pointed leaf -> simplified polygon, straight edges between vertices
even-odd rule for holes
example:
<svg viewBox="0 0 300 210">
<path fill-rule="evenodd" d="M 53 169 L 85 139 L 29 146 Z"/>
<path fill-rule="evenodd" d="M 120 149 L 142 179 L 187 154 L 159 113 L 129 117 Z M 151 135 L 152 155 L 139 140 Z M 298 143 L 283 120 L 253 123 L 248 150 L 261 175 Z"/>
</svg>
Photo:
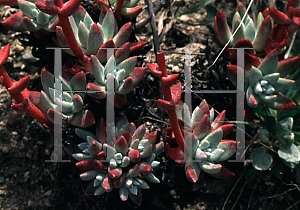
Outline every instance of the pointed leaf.
<svg viewBox="0 0 300 210">
<path fill-rule="evenodd" d="M 207 114 L 206 113 L 200 122 L 199 122 L 198 126 L 194 129 L 193 133 L 194 133 L 200 141 L 202 139 L 209 134 L 212 130 L 210 122 L 210 120 Z"/>
<path fill-rule="evenodd" d="M 89 152 L 92 157 L 96 157 L 98 153 L 102 151 L 102 144 L 101 144 L 97 141 L 96 140 L 92 140 L 90 144 L 89 145 L 89 149 L 88 147 Z"/>
<path fill-rule="evenodd" d="M 131 22 L 128 22 L 122 26 L 118 32 L 113 38 L 114 44 L 115 42 L 116 47 L 120 47 L 121 46 L 126 42 L 127 42 L 131 34 L 132 30 L 132 26 Z"/>
<path fill-rule="evenodd" d="M 93 167 L 94 159 L 89 159 L 91 160 L 84 160 L 76 163 L 76 166 L 79 170 L 86 171 L 93 169 Z"/>
<path fill-rule="evenodd" d="M 279 11 L 278 10 L 271 7 L 269 7 L 269 10 L 270 14 L 274 20 L 278 23 L 282 25 L 289 24 L 291 23 L 291 19 L 285 14 Z"/>
<path fill-rule="evenodd" d="M 30 100 L 28 98 L 24 98 L 24 99 L 21 103 L 15 104 L 14 104 L 11 106 L 13 110 L 14 110 L 18 113 L 23 113 L 27 112 L 30 106 Z"/>
<path fill-rule="evenodd" d="M 89 35 L 89 31 L 85 24 L 80 20 L 80 22 L 78 26 L 78 35 L 80 43 L 82 48 L 87 48 L 88 41 Z"/>
<path fill-rule="evenodd" d="M 91 90 L 88 93 L 88 95 L 92 97 L 97 99 L 101 99 L 106 98 L 106 95 L 105 86 L 100 86 L 96 84 L 92 83 L 88 83 L 86 87 L 87 90 Z M 96 92 L 91 92 L 94 91 Z"/>
<path fill-rule="evenodd" d="M 15 31 L 23 31 L 25 30 L 23 26 L 22 27 L 22 23 L 24 15 L 22 11 L 20 11 L 14 14 L 2 21 L 2 25 L 8 30 Z"/>
<path fill-rule="evenodd" d="M 232 140 L 221 140 L 221 141 L 217 147 L 217 148 L 222 149 L 224 150 L 223 154 L 220 156 L 219 161 L 223 161 L 228 159 L 236 152 L 236 148 L 237 142 Z"/>
<path fill-rule="evenodd" d="M 187 178 L 190 182 L 195 183 L 198 181 L 200 174 L 201 170 L 199 166 L 196 162 L 187 162 L 185 165 L 185 171 Z"/>
<path fill-rule="evenodd" d="M 137 84 L 141 82 L 144 77 L 145 73 L 147 69 L 147 67 L 135 67 L 131 73 L 128 75 L 132 77 L 134 86 L 138 85 Z"/>
<path fill-rule="evenodd" d="M 260 102 L 260 98 L 256 96 L 251 87 L 248 87 L 246 94 L 246 99 L 248 106 L 252 108 L 256 108 L 257 107 L 259 102 Z"/>
<path fill-rule="evenodd" d="M 175 107 L 175 105 L 173 101 L 168 101 L 160 99 L 158 99 L 157 102 L 158 107 L 163 110 L 166 111 L 173 110 Z"/>
<path fill-rule="evenodd" d="M 60 8 L 55 5 L 53 1 L 39 1 L 35 2 L 36 7 L 42 11 L 43 12 L 50 15 L 55 15 L 59 13 L 60 12 Z"/>
<path fill-rule="evenodd" d="M 97 139 L 95 135 L 91 132 L 90 131 L 78 128 L 76 128 L 75 131 L 76 135 L 85 140 L 87 140 L 87 137 L 90 136 L 94 139 Z"/>
<path fill-rule="evenodd" d="M 101 25 L 102 25 L 103 30 L 104 34 L 104 43 L 113 38 L 114 34 L 114 30 L 111 29 L 114 29 L 115 25 L 115 20 L 111 9 L 109 9 L 106 14 Z M 123 44 L 122 42 L 120 46 Z"/>
<path fill-rule="evenodd" d="M 261 69 L 255 68 L 253 65 L 250 70 L 249 78 L 250 86 L 252 89 L 254 86 L 263 76 L 262 72 L 259 70 Z"/>
<path fill-rule="evenodd" d="M 214 20 L 215 33 L 218 39 L 218 41 L 222 44 L 220 45 L 225 45 L 228 41 L 232 35 L 230 28 L 227 23 L 227 21 L 224 13 L 220 10 L 218 10 L 217 15 Z M 229 46 L 232 46 L 232 40 L 231 43 L 230 42 Z"/>
<path fill-rule="evenodd" d="M 163 77 L 161 78 L 161 82 L 162 84 L 167 86 L 169 87 L 175 83 L 178 78 L 179 74 L 174 74 L 170 75 L 166 76 L 168 77 Z"/>
<path fill-rule="evenodd" d="M 216 174 L 220 172 L 222 168 L 222 165 L 220 164 L 215 164 L 211 162 L 207 161 L 202 163 L 200 163 L 202 162 L 198 163 L 201 169 L 206 172 L 210 174 Z"/>
<path fill-rule="evenodd" d="M 85 172 L 80 175 L 80 178 L 85 181 L 88 181 L 93 179 L 97 176 L 99 172 L 95 170 L 92 170 Z"/>
<path fill-rule="evenodd" d="M 27 77 L 24 77 L 17 82 L 13 83 L 13 85 L 9 88 L 8 89 L 9 93 L 12 94 L 17 94 L 22 92 L 28 85 L 30 81 L 30 76 L 25 76 Z"/>
<path fill-rule="evenodd" d="M 124 136 L 122 136 L 119 138 L 118 139 L 115 144 L 115 147 L 117 151 L 122 153 L 123 155 L 127 155 L 126 154 L 128 150 L 128 144 Z"/>
<path fill-rule="evenodd" d="M 280 77 L 285 77 L 289 74 L 293 73 L 293 71 L 294 71 L 298 68 L 299 64 L 299 56 L 293 56 L 295 57 L 291 57 L 278 62 L 278 66 L 276 70 L 277 73 L 280 73 Z"/>
<path fill-rule="evenodd" d="M 126 71 L 126 75 L 129 75 L 131 73 L 135 66 L 137 61 L 137 57 L 135 56 L 133 57 L 131 57 L 125 60 L 118 64 L 117 68 L 120 69 L 124 69 Z"/>
<path fill-rule="evenodd" d="M 254 41 L 255 35 L 255 27 L 252 19 L 250 17 L 249 21 L 250 20 L 247 25 L 245 29 L 245 38 L 250 40 L 252 42 Z"/>
<path fill-rule="evenodd" d="M 99 49 L 103 44 L 103 37 L 102 33 L 96 23 L 94 23 L 91 27 L 91 29 L 90 29 L 87 41 L 87 51 L 91 54 L 96 55 Z"/>
<path fill-rule="evenodd" d="M 95 120 L 93 115 L 91 111 L 87 110 L 82 110 L 82 112 L 77 112 L 79 113 L 74 114 L 74 116 L 70 122 L 70 124 L 80 127 L 85 128 L 93 125 L 94 123 L 95 125 Z"/>
<path fill-rule="evenodd" d="M 129 57 L 130 51 L 130 44 L 131 43 L 127 42 L 121 46 L 117 51 L 115 55 L 116 63 L 117 64 L 118 64 Z"/>
<path fill-rule="evenodd" d="M 212 129 L 213 130 L 218 129 L 216 128 L 220 127 L 223 123 L 224 125 L 225 115 L 226 110 L 223 110 L 213 122 L 211 125 Z"/>
<path fill-rule="evenodd" d="M 273 103 L 264 103 L 269 107 L 274 109 L 283 110 L 288 110 L 294 108 L 296 105 L 292 100 L 286 97 L 280 93 L 277 96 L 277 101 L 276 101 Z"/>
<path fill-rule="evenodd" d="M 180 82 L 178 83 L 177 83 L 170 88 L 172 99 L 174 103 L 175 104 L 176 104 L 180 101 L 181 97 L 181 93 L 182 87 Z"/>
<path fill-rule="evenodd" d="M 233 41 L 234 43 L 241 39 L 245 38 L 245 27 L 243 23 L 236 33 L 233 39 L 235 41 Z M 235 24 L 235 25 L 239 25 L 241 21 L 240 19 L 236 19 Z"/>
<path fill-rule="evenodd" d="M 71 16 L 77 9 L 79 6 L 81 2 L 81 0 L 71 0 L 67 2 L 66 2 L 62 8 L 61 9 L 60 14 L 61 14 L 67 17 Z"/>
<path fill-rule="evenodd" d="M 96 55 L 96 56 L 99 60 L 102 63 L 106 63 L 107 61 L 107 52 L 106 48 L 116 48 L 116 47 L 112 39 L 109 40 L 102 45 L 99 49 Z"/>
<path fill-rule="evenodd" d="M 223 166 L 222 167 L 221 169 L 218 173 L 214 174 L 210 174 L 213 176 L 217 178 L 226 179 L 233 177 L 235 174 Z"/>
<path fill-rule="evenodd" d="M 263 21 L 260 26 L 256 34 L 255 39 L 253 42 L 253 48 L 254 48 L 256 52 L 263 52 L 263 51 L 265 48 L 266 43 L 267 39 L 267 37 L 270 37 L 271 33 L 271 27 L 272 29 L 270 16 L 267 16 Z"/>
<path fill-rule="evenodd" d="M 212 148 L 216 148 L 220 142 L 222 138 L 223 134 L 223 132 L 221 128 L 219 128 L 215 130 L 205 137 L 204 140 L 206 140 L 210 143 L 210 147 Z"/>
<path fill-rule="evenodd" d="M 278 54 L 276 50 L 276 48 L 269 53 L 267 55 L 259 66 L 258 68 L 262 73 L 264 75 L 275 73 L 278 65 Z M 251 81 L 251 77 L 250 75 L 250 79 Z M 251 75 L 251 72 L 250 73 Z"/>
</svg>

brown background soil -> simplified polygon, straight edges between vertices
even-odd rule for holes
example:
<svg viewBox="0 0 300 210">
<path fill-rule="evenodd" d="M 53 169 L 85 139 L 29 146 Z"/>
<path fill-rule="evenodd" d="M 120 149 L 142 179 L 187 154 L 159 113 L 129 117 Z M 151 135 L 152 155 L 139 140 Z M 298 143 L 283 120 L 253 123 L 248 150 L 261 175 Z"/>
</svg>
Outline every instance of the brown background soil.
<svg viewBox="0 0 300 210">
<path fill-rule="evenodd" d="M 132 209 L 138 208 L 131 202 L 121 202 L 116 191 L 98 197 L 84 197 L 84 190 L 87 184 L 79 179 L 80 172 L 75 166 L 75 160 L 65 153 L 63 158 L 71 160 L 71 163 L 46 163 L 45 160 L 49 160 L 53 150 L 53 137 L 50 131 L 42 129 L 40 124 L 27 114 L 18 114 L 10 108 L 13 101 L 2 84 L 0 87 L 0 210 L 25 209 Z M 216 179 L 207 174 L 196 184 L 190 184 L 186 179 L 182 169 L 174 166 L 170 161 L 166 161 L 166 166 L 171 165 L 172 167 L 166 168 L 162 167 L 160 174 L 177 175 L 163 181 L 161 185 L 150 184 L 151 190 L 143 190 L 143 205 L 138 209 L 197 209 L 201 210 L 232 209 L 259 209 L 263 210 L 272 209 L 300 209 L 300 195 L 299 188 L 288 181 L 280 181 L 269 171 L 257 172 L 255 179 L 250 182 L 246 181 L 244 175 L 246 170 L 252 167 L 247 163 L 226 163 L 224 164 L 237 175 L 231 179 L 225 180 Z M 205 24 L 206 10 L 202 9 L 196 14 L 181 16 L 175 20 L 171 28 L 161 39 L 161 46 L 164 51 L 174 51 L 166 56 L 168 70 L 173 73 L 181 73 L 181 78 L 184 61 L 183 55 L 174 52 L 183 52 L 183 47 L 191 47 L 204 49 L 207 38 L 214 51 L 221 49 L 211 31 Z M 31 67 L 27 58 L 32 48 L 23 46 L 17 38 L 20 33 L 8 32 L 0 24 L 0 37 L 1 47 L 11 42 L 11 50 L 9 59 L 5 66 L 12 79 L 18 80 L 27 75 L 31 75 L 31 81 L 28 88 L 36 90 L 40 89 L 38 69 Z M 232 17 L 237 2 L 223 0 L 214 2 L 215 6 L 222 9 L 228 17 Z M 150 23 L 137 32 L 138 41 L 152 41 Z M 146 100 L 151 112 L 157 113 L 156 102 L 156 96 L 150 94 Z M 183 3 L 178 12 L 179 14 L 196 4 L 200 0 L 190 0 Z M 0 16 L 2 20 L 15 10 L 0 6 Z M 173 19 L 169 15 L 162 16 L 162 10 L 156 17 L 162 19 L 164 26 Z M 150 52 L 145 57 L 145 62 L 155 62 L 154 53 Z M 170 9 L 173 13 L 181 1 L 175 0 Z M 148 15 L 145 10 L 138 19 L 137 25 Z M 150 86 L 154 78 L 149 75 L 146 85 Z M 65 142 L 72 142 L 72 136 L 65 135 Z M 172 179 L 172 184 L 166 181 Z M 200 87 L 196 83 L 194 88 Z M 149 125 L 153 127 L 151 119 Z"/>
</svg>

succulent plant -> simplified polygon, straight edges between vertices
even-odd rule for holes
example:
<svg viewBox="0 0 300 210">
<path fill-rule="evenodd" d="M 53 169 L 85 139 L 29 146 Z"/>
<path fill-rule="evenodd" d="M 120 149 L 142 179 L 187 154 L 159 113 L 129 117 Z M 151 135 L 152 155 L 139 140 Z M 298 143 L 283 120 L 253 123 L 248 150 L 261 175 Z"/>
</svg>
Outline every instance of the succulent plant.
<svg viewBox="0 0 300 210">
<path fill-rule="evenodd" d="M 280 73 L 276 72 L 278 65 L 278 58 L 277 51 L 273 49 L 266 57 L 257 68 L 253 66 L 250 68 L 249 77 L 249 86 L 247 87 L 246 96 L 247 103 L 251 108 L 256 108 L 260 102 L 271 108 L 276 109 L 290 109 L 296 106 L 294 102 L 286 97 L 280 93 L 290 88 L 294 83 L 294 81 L 280 77 Z"/>
<path fill-rule="evenodd" d="M 85 90 L 86 80 L 85 75 L 83 71 L 77 72 L 71 79 L 68 83 L 64 78 L 60 77 L 62 83 L 62 88 L 63 92 L 60 99 L 55 98 L 55 85 L 54 76 L 48 71 L 43 69 L 41 73 L 41 81 L 44 91 L 39 92 L 33 91 L 29 91 L 29 97 L 32 102 L 41 110 L 46 113 L 50 121 L 54 123 L 54 114 L 57 113 L 62 117 L 63 123 L 67 123 L 68 122 L 73 125 L 81 127 L 89 127 L 95 123 L 94 117 L 90 111 L 84 108 L 84 101 L 86 93 L 81 90 Z M 55 109 L 60 105 L 62 109 L 61 113 Z M 80 92 L 73 93 L 77 91 Z M 55 103 L 59 103 L 58 105 Z"/>
<path fill-rule="evenodd" d="M 107 60 L 107 56 L 106 58 L 107 50 L 104 48 L 122 48 L 121 46 L 126 43 L 132 31 L 132 26 L 130 22 L 127 23 L 122 26 L 119 31 L 116 21 L 113 15 L 112 10 L 103 9 L 99 17 L 99 22 L 95 23 L 90 16 L 82 6 L 79 6 L 77 10 L 69 18 L 70 24 L 75 37 L 76 41 L 80 48 L 86 56 L 95 55 L 104 64 Z M 70 38 L 65 36 L 62 27 L 57 27 L 56 31 L 57 33 L 57 41 L 60 47 L 69 47 L 68 41 L 66 41 Z M 145 42 L 141 42 L 139 43 L 130 43 L 131 51 L 145 44 Z M 69 50 L 65 51 L 72 55 L 76 54 L 76 52 Z"/>
<path fill-rule="evenodd" d="M 85 55 L 85 70 L 92 73 L 95 78 L 95 82 L 89 82 L 87 86 L 87 90 L 94 90 L 99 92 L 93 93 L 89 93 L 89 95 L 97 99 L 101 99 L 106 98 L 107 94 L 106 91 L 107 81 L 109 77 L 113 77 L 115 82 L 115 91 L 116 95 L 115 102 L 115 106 L 119 107 L 122 104 L 126 104 L 126 94 L 130 92 L 136 84 L 140 82 L 145 74 L 146 68 L 136 67 L 137 57 L 128 57 L 131 51 L 145 44 L 144 42 L 132 44 L 132 43 L 126 42 L 129 37 L 132 30 L 131 23 L 126 23 L 117 33 L 117 25 L 111 10 L 102 10 L 99 19 L 99 23 L 94 23 L 88 13 L 80 6 L 73 15 L 69 17 L 70 23 L 76 39 L 77 43 Z M 61 47 L 69 47 L 68 43 L 61 28 L 57 26 L 57 41 Z M 107 60 L 107 48 L 119 48 L 112 57 Z M 108 71 L 109 66 L 112 66 L 113 72 Z M 71 50 L 67 50 L 70 54 L 74 55 Z M 104 68 L 102 64 L 106 63 Z"/>
<path fill-rule="evenodd" d="M 247 13 L 246 16 L 241 26 L 227 47 L 244 47 L 253 48 L 252 55 L 254 52 L 260 53 L 264 51 L 266 43 L 267 37 L 271 36 L 271 23 L 270 16 L 263 17 L 262 13 L 258 13 L 257 21 L 256 25 Z M 246 10 L 243 4 L 239 1 L 237 8 L 237 10 L 233 18 L 232 25 L 232 29 L 228 26 L 226 18 L 224 13 L 220 10 L 218 10 L 217 15 L 214 20 L 215 32 L 217 38 L 221 45 L 225 45 L 230 39 L 233 33 L 231 32 L 236 30 L 242 20 Z"/>
<path fill-rule="evenodd" d="M 97 0 L 97 5 L 101 11 L 103 7 L 110 8 L 114 11 L 115 15 L 117 18 L 118 19 L 123 15 L 124 17 L 128 17 L 130 18 L 135 17 L 139 15 L 143 8 L 142 6 L 137 6 L 139 0 L 131 0 L 127 1 L 121 0 L 107 0 L 109 1 L 103 0 Z"/>
<path fill-rule="evenodd" d="M 236 141 L 230 140 L 222 140 L 222 137 L 226 136 L 232 130 L 233 124 L 228 124 L 222 125 L 225 118 L 225 110 L 214 120 L 214 109 L 209 110 L 208 105 L 204 99 L 197 108 L 193 112 L 191 116 L 187 105 L 182 103 L 182 102 L 176 105 L 176 112 L 179 119 L 182 120 L 182 128 L 185 138 L 185 151 L 178 147 L 173 148 L 169 145 L 172 144 L 172 136 L 174 136 L 171 129 L 166 129 L 170 139 L 166 145 L 165 150 L 174 161 L 185 164 L 185 170 L 188 180 L 194 183 L 198 181 L 201 170 L 214 176 L 220 178 L 230 178 L 235 174 L 233 173 L 220 164 L 220 162 L 228 159 L 236 152 Z"/>
<path fill-rule="evenodd" d="M 277 24 L 274 26 L 278 25 L 281 31 L 278 35 L 288 32 L 288 34 L 291 34 L 295 32 L 299 27 L 300 23 L 300 19 L 298 15 L 297 14 L 297 10 L 298 12 L 300 11 L 299 8 L 296 8 L 298 3 L 298 1 L 296 0 L 289 0 L 285 8 L 285 12 L 281 12 L 278 10 L 272 7 L 267 8 L 263 13 L 264 13 L 264 16 L 269 15 L 272 17 Z"/>
<path fill-rule="evenodd" d="M 39 10 L 35 4 L 36 0 L 27 1 L 25 0 L 18 0 L 17 3 L 18 6 L 21 11 L 18 12 L 7 18 L 2 22 L 3 26 L 9 30 L 18 31 L 23 31 L 27 30 L 33 32 L 43 29 L 50 32 L 55 32 L 55 27 L 58 25 L 59 21 L 57 15 L 49 15 Z"/>
<path fill-rule="evenodd" d="M 4 83 L 3 84 L 14 100 L 15 102 L 16 103 L 12 105 L 12 107 L 16 112 L 20 113 L 24 113 L 26 112 L 36 119 L 38 121 L 42 123 L 45 128 L 51 128 L 53 127 L 53 123 L 49 120 L 46 114 L 44 113 L 32 103 L 29 99 L 29 92 L 27 88 L 26 88 L 29 83 L 30 79 L 30 76 L 27 76 L 18 81 L 12 81 L 6 71 L 3 65 L 6 61 L 8 59 L 9 53 L 9 48 L 10 44 L 8 44 L 0 50 L 0 83 Z"/>
<path fill-rule="evenodd" d="M 259 128 L 257 132 L 258 136 L 258 138 L 262 140 L 262 142 L 271 144 L 273 140 L 277 145 L 285 145 L 289 143 L 294 143 L 294 133 L 292 132 L 293 124 L 293 119 L 292 117 L 288 117 L 276 123 L 276 133 L 271 133 L 265 128 Z"/>
<path fill-rule="evenodd" d="M 95 81 L 87 84 L 86 89 L 89 90 L 96 90 L 99 92 L 93 93 L 87 93 L 92 97 L 97 99 L 101 99 L 106 98 L 107 94 L 106 89 L 107 91 L 107 82 L 109 78 L 113 78 L 114 83 L 114 87 L 116 95 L 115 102 L 115 106 L 120 106 L 120 104 L 126 103 L 126 94 L 130 92 L 136 84 L 137 84 L 141 81 L 145 73 L 146 68 L 140 67 L 134 67 L 137 61 L 137 57 L 130 57 L 120 63 L 119 55 L 124 54 L 123 52 L 129 51 L 129 42 L 128 44 L 123 45 L 123 49 L 118 50 L 115 56 L 111 56 L 104 68 L 103 66 L 96 56 L 91 55 L 90 63 L 91 71 L 95 78 Z M 109 72 L 110 67 L 114 72 Z"/>
<path fill-rule="evenodd" d="M 156 144 L 157 131 L 145 135 L 146 130 L 145 123 L 137 128 L 133 123 L 129 123 L 126 117 L 124 116 L 119 119 L 116 125 L 116 138 L 115 143 L 112 147 L 106 143 L 105 124 L 102 118 L 97 124 L 97 134 L 96 136 L 90 132 L 82 129 L 76 129 L 75 131 L 77 135 L 87 141 L 77 145 L 83 152 L 73 154 L 74 158 L 79 161 L 76 165 L 80 170 L 87 171 L 80 175 L 81 179 L 86 181 L 93 180 L 86 190 L 86 195 L 99 195 L 110 191 L 114 188 L 118 188 L 121 201 L 126 201 L 130 197 L 136 204 L 140 205 L 142 200 L 141 189 L 149 189 L 148 184 L 143 180 L 144 178 L 151 182 L 159 183 L 159 179 L 153 175 L 153 171 L 159 166 L 159 162 L 154 159 L 163 151 L 164 145 L 162 142 Z"/>
<path fill-rule="evenodd" d="M 265 128 L 259 128 L 258 132 L 258 138 L 264 142 L 270 145 L 277 145 L 273 148 L 279 148 L 277 151 L 278 155 L 289 168 L 295 168 L 298 163 L 299 165 L 300 159 L 300 152 L 299 148 L 295 144 L 295 136 L 292 131 L 293 125 L 293 121 L 294 121 L 292 117 L 288 117 L 276 123 L 275 126 L 276 132 L 274 133 L 269 130 Z M 257 151 L 251 153 L 251 158 L 254 162 L 252 163 L 257 170 L 267 170 L 271 166 L 273 159 L 269 154 L 267 154 L 265 150 L 261 149 L 256 149 Z M 268 157 L 268 161 L 264 161 L 264 164 L 260 159 L 261 156 Z"/>
</svg>

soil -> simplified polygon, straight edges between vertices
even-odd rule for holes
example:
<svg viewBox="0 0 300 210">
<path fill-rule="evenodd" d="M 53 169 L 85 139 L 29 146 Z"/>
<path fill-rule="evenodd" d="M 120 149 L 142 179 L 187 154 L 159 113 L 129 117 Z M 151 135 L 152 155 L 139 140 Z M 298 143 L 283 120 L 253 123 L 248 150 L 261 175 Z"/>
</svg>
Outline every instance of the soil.
<svg viewBox="0 0 300 210">
<path fill-rule="evenodd" d="M 293 184 L 294 180 L 289 177 L 293 172 L 288 172 L 286 177 L 280 180 L 275 177 L 272 171 L 256 172 L 256 178 L 250 181 L 245 178 L 252 166 L 247 160 L 243 163 L 224 163 L 225 166 L 236 174 L 233 178 L 225 180 L 217 179 L 205 173 L 196 184 L 192 184 L 187 181 L 182 167 L 177 165 L 164 154 L 161 158 L 161 167 L 155 174 L 162 180 L 160 184 L 150 184 L 150 190 L 143 190 L 143 199 L 142 206 L 138 207 L 132 201 L 122 202 L 118 196 L 118 192 L 114 190 L 101 196 L 87 197 L 83 194 L 88 183 L 83 182 L 79 177 L 80 172 L 75 166 L 76 161 L 64 151 L 63 159 L 71 162 L 54 163 L 48 162 L 53 152 L 53 134 L 49 131 L 43 129 L 41 124 L 27 114 L 18 114 L 10 107 L 14 102 L 4 87 L 0 84 L 0 210 L 27 209 L 73 209 L 155 209 L 198 210 L 237 209 L 241 210 L 252 209 L 266 210 L 271 209 L 300 209 L 300 191 L 297 185 Z M 178 15 L 195 5 L 200 0 L 192 0 L 184 1 L 176 0 L 171 4 L 165 5 L 156 16 L 160 30 L 171 22 L 169 30 L 161 34 L 161 47 L 166 53 L 166 60 L 169 73 L 180 73 L 179 81 L 184 83 L 184 47 L 192 48 L 192 86 L 193 90 L 208 89 L 235 89 L 225 76 L 224 67 L 228 61 L 221 57 L 218 63 L 209 72 L 204 70 L 216 56 L 220 48 L 206 19 L 206 10 L 202 9 L 196 13 L 175 18 L 171 16 L 179 6 Z M 26 32 L 22 33 L 7 31 L 0 24 L 0 38 L 1 46 L 11 43 L 9 59 L 4 66 L 12 79 L 17 80 L 30 74 L 31 80 L 28 90 L 41 90 L 39 73 L 42 66 L 51 66 L 51 52 L 46 52 L 40 43 L 46 42 L 48 46 L 53 44 L 51 38 L 39 41 Z M 158 78 L 147 73 L 145 78 L 133 92 L 128 95 L 128 103 L 123 107 L 129 119 L 139 125 L 145 122 L 149 130 L 156 130 L 161 133 L 162 122 L 168 126 L 167 117 L 157 109 L 156 101 L 159 96 Z M 211 106 L 220 112 L 226 108 L 227 119 L 235 120 L 234 96 L 198 94 L 193 94 L 193 108 L 205 98 Z M 236 1 L 214 0 L 214 5 L 224 11 L 228 18 L 232 17 L 236 6 Z M 77 145 L 80 141 L 74 134 L 74 128 L 70 126 L 64 129 L 64 146 Z M 152 35 L 150 23 L 140 27 L 135 35 L 139 41 L 152 41 Z M 145 50 L 146 54 L 139 58 L 140 64 L 155 62 L 154 52 Z M 0 16 L 2 20 L 17 10 L 6 6 L 0 6 Z M 31 53 L 50 57 L 41 60 L 37 68 L 33 64 L 36 60 Z M 146 10 L 137 19 L 136 26 L 148 17 Z M 23 45 L 30 40 L 34 40 L 39 47 L 35 48 L 32 43 Z M 96 109 L 89 101 L 91 110 Z M 253 135 L 251 128 L 248 134 Z M 155 1 L 154 8 L 159 4 Z M 247 152 L 246 159 L 250 158 Z M 116 110 L 119 115 L 121 110 Z"/>
</svg>

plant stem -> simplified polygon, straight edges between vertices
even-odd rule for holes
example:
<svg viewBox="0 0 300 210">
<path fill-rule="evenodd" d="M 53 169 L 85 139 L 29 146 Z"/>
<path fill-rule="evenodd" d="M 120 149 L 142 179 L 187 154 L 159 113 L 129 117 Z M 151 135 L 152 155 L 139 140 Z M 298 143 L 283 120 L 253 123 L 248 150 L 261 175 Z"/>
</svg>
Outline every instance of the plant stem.
<svg viewBox="0 0 300 210">
<path fill-rule="evenodd" d="M 172 129 L 174 133 L 177 143 L 183 152 L 184 150 L 185 152 L 185 143 L 184 138 L 181 131 L 180 127 L 179 127 L 176 113 L 174 109 L 167 111 Z M 164 53 L 161 51 L 160 50 L 157 54 L 157 59 L 159 68 L 162 74 L 161 74 L 160 78 L 168 76 L 166 67 Z M 169 101 L 173 101 L 170 89 L 170 87 L 165 85 L 161 83 L 161 86 L 164 97 L 165 100 Z"/>
<path fill-rule="evenodd" d="M 153 5 L 151 0 L 145 0 L 148 6 L 148 11 L 150 19 L 151 26 L 152 30 L 153 38 L 154 49 L 157 62 L 158 64 L 158 51 L 160 50 L 159 41 L 158 32 L 155 20 L 155 16 L 153 10 Z M 161 98 L 163 97 L 162 88 L 160 87 L 161 83 L 158 83 L 159 89 L 159 98 Z M 159 111 L 159 115 L 161 118 L 162 120 L 162 113 L 160 109 Z M 163 57 L 163 61 L 164 59 L 164 55 L 162 55 Z M 164 64 L 165 67 L 165 62 L 163 62 Z"/>
<path fill-rule="evenodd" d="M 153 35 L 153 39 L 155 55 L 157 55 L 157 54 L 160 49 L 159 43 L 158 32 L 155 20 L 155 18 L 153 10 L 153 5 L 151 0 L 146 0 L 146 2 L 148 6 L 148 11 L 150 19 L 151 26 Z"/>
<path fill-rule="evenodd" d="M 117 0 L 116 8 L 114 12 L 115 16 L 118 22 L 119 21 L 120 23 L 121 19 L 122 9 L 124 2 L 124 0 Z"/>
<path fill-rule="evenodd" d="M 69 18 L 59 13 L 58 16 L 63 32 L 68 43 L 70 48 L 77 58 L 83 61 L 84 54 L 80 47 L 79 46 L 76 40 L 71 26 L 69 20 Z M 64 5 L 62 0 L 54 0 L 55 5 L 58 7 L 62 8 Z M 80 8 L 80 5 L 79 6 Z"/>
<path fill-rule="evenodd" d="M 49 126 L 54 124 L 48 119 L 48 118 L 46 114 L 44 113 L 33 104 L 30 102 L 28 110 L 26 112 L 40 122 Z M 5 69 L 1 64 L 0 67 L 0 76 L 3 76 L 3 83 L 6 88 L 7 89 L 8 89 L 14 84 L 11 80 Z M 16 94 L 11 94 L 12 98 L 14 99 L 17 104 L 22 102 L 26 99 L 25 98 L 22 93 L 18 93 Z"/>
</svg>

